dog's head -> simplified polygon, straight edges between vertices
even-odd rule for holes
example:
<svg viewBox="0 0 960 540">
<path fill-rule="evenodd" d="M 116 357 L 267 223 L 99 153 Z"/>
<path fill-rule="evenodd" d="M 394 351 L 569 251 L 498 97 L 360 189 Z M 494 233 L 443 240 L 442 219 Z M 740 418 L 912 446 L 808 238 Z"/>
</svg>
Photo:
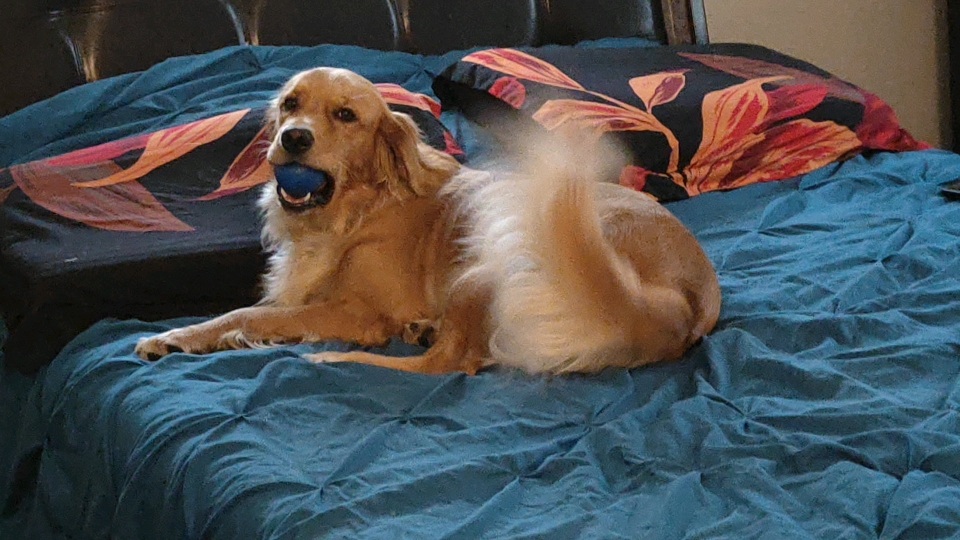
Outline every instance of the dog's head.
<svg viewBox="0 0 960 540">
<path fill-rule="evenodd" d="M 295 217 L 301 226 L 341 233 L 347 232 L 373 209 L 387 202 L 434 196 L 442 184 L 460 167 L 453 158 L 423 143 L 417 125 L 406 115 L 391 111 L 374 85 L 365 78 L 344 69 L 317 68 L 297 74 L 286 83 L 271 104 L 267 118 L 271 142 L 267 154 L 268 161 L 275 166 L 296 163 L 325 172 L 328 179 L 323 192 L 307 197 L 295 198 L 286 193 L 273 181 L 266 186 L 261 203 L 265 211 L 288 221 Z"/>
</svg>

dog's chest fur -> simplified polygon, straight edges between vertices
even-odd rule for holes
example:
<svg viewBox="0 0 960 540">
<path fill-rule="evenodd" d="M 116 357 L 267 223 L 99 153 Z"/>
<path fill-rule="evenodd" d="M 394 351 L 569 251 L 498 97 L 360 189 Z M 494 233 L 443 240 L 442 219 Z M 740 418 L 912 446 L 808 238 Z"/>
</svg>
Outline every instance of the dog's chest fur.
<svg viewBox="0 0 960 540">
<path fill-rule="evenodd" d="M 365 218 L 357 229 L 345 235 L 323 232 L 302 236 L 293 241 L 284 242 L 271 258 L 269 271 L 265 279 L 265 301 L 273 304 L 291 306 L 340 299 L 351 302 L 360 300 L 380 313 L 383 317 L 404 323 L 415 320 L 436 318 L 442 308 L 443 294 L 454 253 L 452 240 L 444 222 L 445 207 L 435 201 L 411 201 L 381 209 Z"/>
</svg>

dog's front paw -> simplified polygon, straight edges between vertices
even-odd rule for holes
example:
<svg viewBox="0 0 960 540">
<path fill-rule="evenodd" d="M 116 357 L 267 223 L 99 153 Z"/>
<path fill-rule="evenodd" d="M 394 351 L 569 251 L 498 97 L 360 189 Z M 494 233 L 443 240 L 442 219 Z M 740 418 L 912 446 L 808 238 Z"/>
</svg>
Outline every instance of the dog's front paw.
<svg viewBox="0 0 960 540">
<path fill-rule="evenodd" d="M 317 353 L 305 354 L 302 357 L 312 363 L 333 363 L 346 362 L 351 360 L 349 352 L 326 351 Z"/>
<path fill-rule="evenodd" d="M 136 354 L 147 361 L 155 361 L 166 355 L 179 352 L 196 353 L 208 352 L 209 348 L 192 339 L 187 329 L 175 329 L 160 334 L 140 339 L 135 348 Z"/>
<path fill-rule="evenodd" d="M 423 346 L 429 348 L 435 343 L 439 324 L 429 319 L 414 321 L 405 325 L 402 334 L 402 338 L 405 343 Z"/>
</svg>

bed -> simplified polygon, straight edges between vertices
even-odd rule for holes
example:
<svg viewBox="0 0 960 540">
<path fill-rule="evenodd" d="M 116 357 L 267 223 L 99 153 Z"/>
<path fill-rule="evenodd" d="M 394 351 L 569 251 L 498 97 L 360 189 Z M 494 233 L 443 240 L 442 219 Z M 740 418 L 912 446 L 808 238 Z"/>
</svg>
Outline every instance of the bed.
<svg viewBox="0 0 960 540">
<path fill-rule="evenodd" d="M 759 46 L 708 43 L 700 1 L 578 1 L 160 2 L 141 1 L 23 4 L 4 19 L 0 64 L 26 73 L 0 95 L 0 220 L 0 340 L 4 343 L 0 384 L 0 535 L 4 538 L 957 538 L 960 534 L 960 204 L 942 195 L 938 185 L 960 176 L 960 156 L 914 140 L 882 100 L 809 64 Z M 271 172 L 262 164 L 262 115 L 266 102 L 289 75 L 315 65 L 347 66 L 376 82 L 391 108 L 411 114 L 430 143 L 472 166 L 496 167 L 516 125 L 583 129 L 584 136 L 618 137 L 633 158 L 614 180 L 664 203 L 698 238 L 719 274 L 724 303 L 717 328 L 677 362 L 586 376 L 536 377 L 491 367 L 476 374 L 420 375 L 349 363 L 313 365 L 301 353 L 353 347 L 351 343 L 310 343 L 200 355 L 172 354 L 152 364 L 132 353 L 137 338 L 254 302 L 264 261 L 253 200 Z M 394 339 L 382 351 L 403 356 L 421 349 Z"/>
</svg>

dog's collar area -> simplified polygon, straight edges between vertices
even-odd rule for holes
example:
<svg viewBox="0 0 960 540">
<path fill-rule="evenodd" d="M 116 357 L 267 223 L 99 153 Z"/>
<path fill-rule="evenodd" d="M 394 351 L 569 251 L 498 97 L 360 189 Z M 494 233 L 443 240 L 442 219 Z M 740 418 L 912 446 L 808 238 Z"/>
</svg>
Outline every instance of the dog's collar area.
<svg viewBox="0 0 960 540">
<path fill-rule="evenodd" d="M 277 187 L 277 195 L 281 205 L 284 209 L 292 211 L 303 211 L 307 209 L 320 206 L 324 206 L 329 203 L 332 198 L 335 186 L 333 179 L 328 176 L 328 179 L 316 190 L 302 197 L 294 197 L 288 193 L 278 184 Z"/>
</svg>

